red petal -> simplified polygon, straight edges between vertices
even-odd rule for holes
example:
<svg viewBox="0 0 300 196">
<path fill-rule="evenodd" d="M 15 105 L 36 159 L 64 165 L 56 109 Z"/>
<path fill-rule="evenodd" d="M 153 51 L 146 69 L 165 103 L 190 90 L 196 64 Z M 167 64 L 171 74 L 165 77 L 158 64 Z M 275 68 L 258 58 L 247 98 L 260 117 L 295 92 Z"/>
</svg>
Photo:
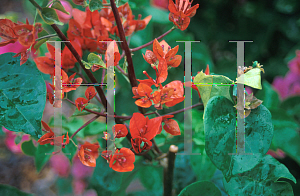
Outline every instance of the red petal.
<svg viewBox="0 0 300 196">
<path fill-rule="evenodd" d="M 175 55 L 171 60 L 167 62 L 168 66 L 174 67 L 178 67 L 180 65 L 182 58 L 182 56 L 180 55 Z"/>
<path fill-rule="evenodd" d="M 167 78 L 168 74 L 167 67 L 167 63 L 165 59 L 163 58 L 162 57 L 159 61 L 158 68 L 159 76 L 157 80 L 157 83 L 163 83 Z"/>
<path fill-rule="evenodd" d="M 162 121 L 162 117 L 158 117 L 151 119 L 147 122 L 147 127 L 148 125 L 146 133 L 144 136 L 144 138 L 147 138 L 149 140 L 153 139 L 157 134 Z"/>
<path fill-rule="evenodd" d="M 126 136 L 128 133 L 127 127 L 123 124 L 117 124 L 113 126 L 112 129 L 115 134 L 116 139 L 117 138 L 126 137 Z"/>
<path fill-rule="evenodd" d="M 134 113 L 130 121 L 130 132 L 133 139 L 139 137 L 140 135 L 140 131 L 146 124 L 146 119 L 143 114 L 139 113 Z"/>
<path fill-rule="evenodd" d="M 164 130 L 172 135 L 181 135 L 180 130 L 178 123 L 174 120 L 173 119 L 169 119 L 165 121 L 165 125 L 163 126 Z"/>
<path fill-rule="evenodd" d="M 160 59 L 164 57 L 164 53 L 162 48 L 158 41 L 157 40 L 156 38 L 153 43 L 153 51 L 157 58 Z"/>
<path fill-rule="evenodd" d="M 95 88 L 92 86 L 91 86 L 87 88 L 85 92 L 85 95 L 88 100 L 91 100 L 96 94 Z"/>
<path fill-rule="evenodd" d="M 172 49 L 168 52 L 167 53 L 165 57 L 165 58 L 168 62 L 170 59 L 171 58 L 175 56 L 178 51 L 179 47 L 178 45 Z"/>
</svg>

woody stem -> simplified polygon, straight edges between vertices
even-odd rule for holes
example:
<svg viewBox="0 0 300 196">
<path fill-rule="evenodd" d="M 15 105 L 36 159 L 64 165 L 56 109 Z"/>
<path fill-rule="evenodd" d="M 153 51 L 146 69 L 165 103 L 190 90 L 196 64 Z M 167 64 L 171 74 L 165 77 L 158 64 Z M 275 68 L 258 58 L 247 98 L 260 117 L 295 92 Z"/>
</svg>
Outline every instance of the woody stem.
<svg viewBox="0 0 300 196">
<path fill-rule="evenodd" d="M 97 115 L 91 119 L 83 125 L 75 132 L 74 132 L 70 138 L 71 139 L 81 130 L 89 124 L 91 123 L 95 120 L 101 116 L 99 115 Z"/>
<path fill-rule="evenodd" d="M 169 196 L 173 195 L 173 178 L 175 162 L 176 154 L 178 151 L 178 147 L 174 145 L 171 145 L 169 149 L 169 151 L 167 157 L 167 164 L 164 168 L 164 196 Z"/>
<path fill-rule="evenodd" d="M 144 48 L 150 45 L 155 41 L 153 40 L 141 46 L 131 49 L 129 50 L 132 52 L 134 52 Z M 172 28 L 160 36 L 155 39 L 159 40 L 163 38 L 163 37 L 167 35 L 175 29 L 177 28 L 174 26 Z"/>
<path fill-rule="evenodd" d="M 125 35 L 124 28 L 123 28 L 119 13 L 119 12 L 114 1 L 115 0 L 111 0 L 110 2 L 111 6 L 114 16 L 117 26 L 119 34 L 120 40 L 123 42 L 121 42 L 123 50 L 125 51 L 126 58 L 128 65 L 128 75 L 130 83 L 132 87 L 137 87 L 138 85 L 136 78 L 135 71 L 133 65 L 133 63 L 131 54 Z M 139 111 L 143 114 L 145 113 L 145 109 L 141 107 L 138 107 Z"/>
</svg>

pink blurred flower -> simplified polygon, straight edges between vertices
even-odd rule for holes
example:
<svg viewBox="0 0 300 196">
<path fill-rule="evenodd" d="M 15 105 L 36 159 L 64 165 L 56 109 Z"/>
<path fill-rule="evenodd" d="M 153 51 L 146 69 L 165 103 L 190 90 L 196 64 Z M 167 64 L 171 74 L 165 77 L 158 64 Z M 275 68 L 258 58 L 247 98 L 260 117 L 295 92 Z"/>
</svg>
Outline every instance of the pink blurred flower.
<svg viewBox="0 0 300 196">
<path fill-rule="evenodd" d="M 67 1 L 63 0 L 60 0 L 61 3 L 67 12 L 69 12 L 69 15 L 62 12 L 58 10 L 55 10 L 57 14 L 60 21 L 64 23 L 68 23 L 69 21 L 72 17 L 72 8 L 71 4 Z"/>
<path fill-rule="evenodd" d="M 50 165 L 51 167 L 59 176 L 64 177 L 68 177 L 68 176 L 70 172 L 70 164 L 68 159 L 65 155 L 61 154 L 57 154 L 57 155 L 52 156 L 50 160 Z"/>
<path fill-rule="evenodd" d="M 153 5 L 160 8 L 168 10 L 168 4 L 169 6 L 168 0 L 152 0 L 152 5 Z"/>
<path fill-rule="evenodd" d="M 300 95 L 300 75 L 291 71 L 289 71 L 284 78 L 280 76 L 276 77 L 275 78 L 272 85 L 274 86 L 274 87 L 278 92 L 282 100 L 290 96 L 299 95 Z"/>
<path fill-rule="evenodd" d="M 26 46 L 26 47 L 22 45 L 17 41 L 18 42 L 8 44 L 8 45 L 0 47 L 0 54 L 9 53 L 9 52 L 16 53 L 20 53 L 20 52 L 28 49 L 30 47 Z"/>
<path fill-rule="evenodd" d="M 300 76 L 300 50 L 297 50 L 296 53 L 296 57 L 294 58 L 290 61 L 289 61 L 288 65 L 290 70 L 294 73 Z"/>
<path fill-rule="evenodd" d="M 73 191 L 75 195 L 82 195 L 84 191 L 87 186 L 87 184 L 84 180 L 78 179 L 74 179 L 72 185 L 73 183 Z"/>
<path fill-rule="evenodd" d="M 268 154 L 275 158 L 284 158 L 285 156 L 285 154 L 282 150 L 278 149 L 275 151 L 269 149 L 267 153 Z"/>
<path fill-rule="evenodd" d="M 249 95 L 254 92 L 252 91 L 251 87 L 245 86 L 246 93 L 247 92 Z"/>
<path fill-rule="evenodd" d="M 73 163 L 72 166 L 73 164 L 71 171 L 72 174 L 75 179 L 81 179 L 91 176 L 93 174 L 94 168 L 92 167 L 90 167 L 83 165 L 79 159 L 77 154 L 76 154 L 73 159 Z"/>
<path fill-rule="evenodd" d="M 12 152 L 16 154 L 20 154 L 23 153 L 21 149 L 21 144 L 25 141 L 31 140 L 30 139 L 30 138 L 28 134 L 24 134 L 22 137 L 21 142 L 19 144 L 15 144 L 16 132 L 10 131 L 3 127 L 2 128 L 3 132 L 7 133 L 6 134 L 5 143 L 8 149 Z"/>
</svg>

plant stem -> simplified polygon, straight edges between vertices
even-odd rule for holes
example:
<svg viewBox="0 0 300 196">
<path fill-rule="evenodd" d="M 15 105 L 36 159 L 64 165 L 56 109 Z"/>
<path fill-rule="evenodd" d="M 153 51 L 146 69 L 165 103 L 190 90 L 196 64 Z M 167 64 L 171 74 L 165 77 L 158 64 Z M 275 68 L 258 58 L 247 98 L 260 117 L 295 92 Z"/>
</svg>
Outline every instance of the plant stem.
<svg viewBox="0 0 300 196">
<path fill-rule="evenodd" d="M 100 115 L 97 115 L 88 121 L 83 125 L 75 132 L 74 132 L 70 138 L 72 139 L 77 133 L 89 124 L 96 120 L 96 119 L 100 117 Z"/>
<path fill-rule="evenodd" d="M 134 52 L 144 48 L 150 45 L 155 41 L 153 40 L 141 46 L 131 49 L 129 50 L 132 52 Z M 155 39 L 159 40 L 163 38 L 163 37 L 167 35 L 175 29 L 177 28 L 174 26 L 172 28 L 160 36 Z"/>
<path fill-rule="evenodd" d="M 173 194 L 172 189 L 173 191 L 173 178 L 175 162 L 176 154 L 178 151 L 178 147 L 174 145 L 171 145 L 169 149 L 167 160 L 167 165 L 168 166 L 164 167 L 164 196 L 172 196 Z"/>
<path fill-rule="evenodd" d="M 84 108 L 83 110 L 85 110 L 91 113 L 101 116 L 106 117 L 106 116 L 111 117 L 113 117 L 117 119 L 124 119 L 129 117 L 127 116 L 123 116 L 113 115 L 115 116 L 108 115 L 105 113 L 101 113 L 88 109 Z M 70 100 L 68 99 L 66 99 L 68 102 L 76 106 L 76 104 Z"/>
<path fill-rule="evenodd" d="M 127 42 L 122 24 L 119 14 L 119 12 L 114 1 L 115 0 L 111 0 L 110 2 L 111 6 L 114 16 L 117 26 L 119 34 L 120 40 L 123 42 L 121 42 L 123 50 L 125 51 L 126 58 L 128 65 L 128 74 L 130 83 L 132 87 L 137 87 L 138 85 L 136 78 L 135 71 L 133 65 L 133 63 L 131 53 L 128 45 Z M 141 107 L 138 107 L 139 111 L 143 114 L 145 113 L 145 109 Z"/>
<path fill-rule="evenodd" d="M 44 36 L 43 36 L 39 38 L 38 38 L 34 41 L 38 41 L 46 38 L 56 37 L 58 35 L 56 34 L 52 34 Z"/>
<path fill-rule="evenodd" d="M 29 0 L 37 9 L 41 11 L 42 9 L 42 7 L 33 0 Z"/>
</svg>

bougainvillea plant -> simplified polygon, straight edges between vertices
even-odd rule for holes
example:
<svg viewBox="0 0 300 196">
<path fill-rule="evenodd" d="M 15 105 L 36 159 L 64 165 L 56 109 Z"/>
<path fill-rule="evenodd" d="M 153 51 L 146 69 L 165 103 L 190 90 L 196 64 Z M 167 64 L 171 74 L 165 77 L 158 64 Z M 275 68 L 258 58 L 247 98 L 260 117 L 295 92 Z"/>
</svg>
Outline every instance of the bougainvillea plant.
<svg viewBox="0 0 300 196">
<path fill-rule="evenodd" d="M 201 105 L 204 110 L 197 120 L 202 127 L 205 141 L 193 140 L 197 145 L 202 142 L 204 156 L 212 163 L 213 171 L 217 169 L 223 173 L 223 186 L 229 195 L 292 195 L 291 184 L 280 179 L 285 178 L 297 183 L 286 167 L 268 154 L 274 132 L 271 113 L 254 94 L 245 95 L 245 103 L 238 102 L 236 84 L 242 84 L 261 90 L 261 76 L 262 66 L 255 61 L 252 66 L 239 71 L 245 78 L 238 78 L 234 81 L 225 76 L 211 74 L 208 64 L 205 71 L 201 71 L 189 82 L 182 82 L 182 77 L 170 81 L 170 71 L 184 65 L 182 55 L 178 54 L 179 45 L 172 47 L 162 38 L 176 29 L 183 31 L 188 28 L 191 18 L 196 14 L 199 4 L 194 5 L 188 0 L 169 0 L 169 21 L 175 24 L 169 31 L 147 43 L 135 48 L 129 48 L 129 42 L 133 34 L 143 30 L 151 23 L 151 15 L 135 17 L 128 2 L 123 4 L 119 1 L 93 0 L 73 0 L 74 4 L 79 5 L 80 9 L 65 9 L 68 4 L 64 1 L 54 0 L 44 7 L 34 0 L 29 0 L 36 10 L 43 23 L 25 21 L 16 23 L 8 19 L 0 19 L 0 47 L 19 42 L 24 48 L 17 54 L 7 53 L 0 55 L 0 101 L 0 124 L 8 130 L 31 135 L 31 139 L 35 144 L 28 142 L 21 145 L 24 153 L 35 157 L 37 170 L 40 171 L 50 157 L 42 153 L 58 154 L 62 152 L 74 162 L 79 159 L 83 165 L 101 170 L 97 165 L 102 163 L 103 171 L 94 171 L 105 175 L 114 175 L 119 179 L 107 183 L 117 182 L 122 185 L 113 195 L 123 194 L 133 177 L 122 173 L 134 174 L 139 170 L 148 173 L 143 167 L 163 167 L 164 188 L 163 192 L 165 196 L 173 194 L 173 178 L 175 158 L 179 146 L 171 145 L 179 135 L 184 135 L 183 125 L 173 116 Z M 105 93 L 105 84 L 109 79 L 108 70 L 112 67 L 131 84 L 130 96 L 138 111 L 128 115 L 113 114 L 115 122 L 111 130 L 104 129 L 99 134 L 97 126 L 91 126 L 100 117 L 109 117 L 108 110 L 110 103 Z M 55 108 L 59 108 L 55 101 L 55 91 L 60 87 L 62 101 L 71 103 L 75 110 L 73 116 L 85 116 L 91 114 L 92 118 L 82 125 L 78 125 L 75 131 L 68 127 L 68 120 L 63 118 L 63 135 L 54 131 L 55 125 L 53 118 L 46 123 L 42 119 L 46 102 Z M 221 195 L 220 191 L 212 182 L 200 181 L 185 187 L 179 195 Z M 190 87 L 198 92 L 200 102 L 190 107 L 166 113 L 164 111 L 185 101 L 184 89 Z M 245 151 L 252 155 L 236 154 L 236 118 L 245 119 Z M 134 62 L 132 56 L 135 52 L 150 46 L 142 55 L 151 70 L 141 71 L 146 77 L 137 79 L 136 72 L 139 62 Z M 48 41 L 57 37 L 66 44 L 61 53 Z M 156 141 L 164 138 L 164 144 L 169 144 L 167 149 L 160 148 Z M 110 188 L 105 189 L 107 195 L 115 191 L 114 184 L 109 184 Z M 46 45 L 47 51 L 44 56 L 40 55 L 40 47 Z M 56 66 L 58 51 L 61 56 L 61 68 Z M 41 73 L 49 76 L 50 80 L 45 83 Z M 65 35 L 57 25 L 63 25 L 67 30 Z M 61 87 L 54 83 L 57 78 L 61 78 Z M 202 164 L 195 158 L 190 159 L 196 164 Z M 54 30 L 56 34 L 47 34 L 50 28 Z M 59 68 L 61 76 L 54 75 Z M 59 151 L 52 152 L 58 146 Z M 241 109 L 244 113 L 236 112 Z M 88 134 L 84 137 L 83 132 Z M 84 92 L 79 90 L 85 88 Z"/>
</svg>

